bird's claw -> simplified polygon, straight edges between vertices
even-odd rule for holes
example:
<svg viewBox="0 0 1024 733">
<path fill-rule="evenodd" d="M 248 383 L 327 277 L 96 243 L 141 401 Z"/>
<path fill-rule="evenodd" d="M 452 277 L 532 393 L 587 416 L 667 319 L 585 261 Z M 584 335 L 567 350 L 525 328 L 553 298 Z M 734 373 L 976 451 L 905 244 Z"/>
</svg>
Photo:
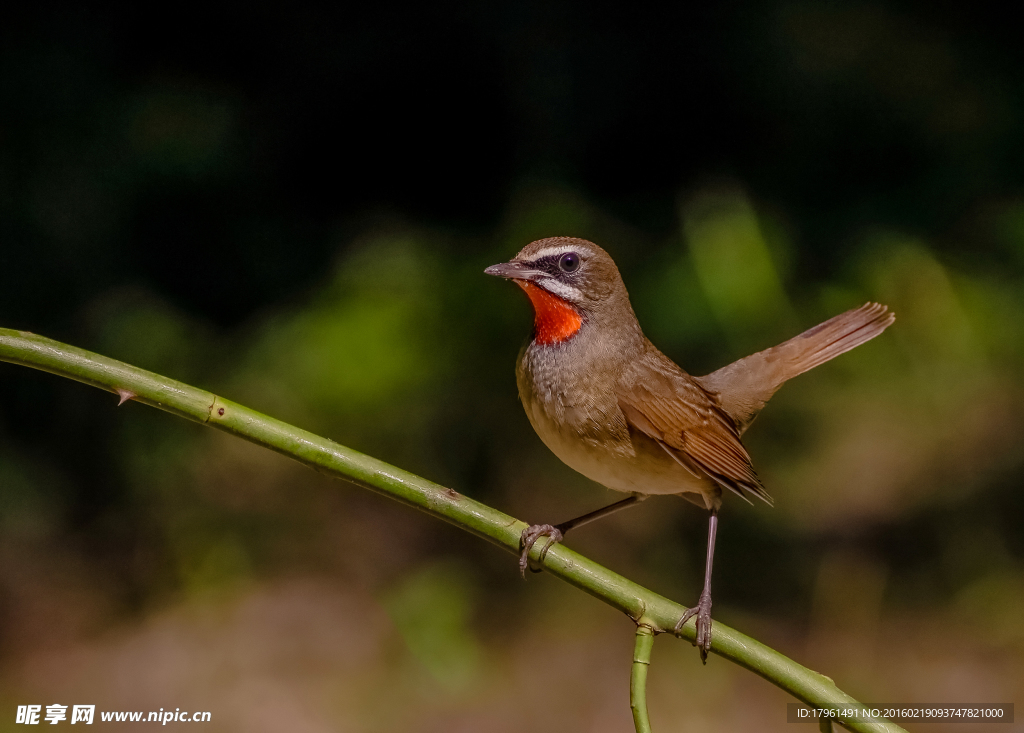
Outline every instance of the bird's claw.
<svg viewBox="0 0 1024 733">
<path fill-rule="evenodd" d="M 530 565 L 529 556 L 534 544 L 542 537 L 550 538 L 541 550 L 539 561 L 543 562 L 550 547 L 563 540 L 563 533 L 559 528 L 548 524 L 532 525 L 523 530 L 520 541 L 521 554 L 519 563 L 521 574 L 525 580 L 525 573 L 528 568 L 533 572 L 540 572 L 540 568 L 535 568 Z"/>
<path fill-rule="evenodd" d="M 677 637 L 683 626 L 691 617 L 696 616 L 696 634 L 694 644 L 698 647 L 702 661 L 705 665 L 711 644 L 712 628 L 711 611 L 712 603 L 710 594 L 702 593 L 699 599 L 697 606 L 687 609 L 675 626 L 673 631 Z"/>
</svg>

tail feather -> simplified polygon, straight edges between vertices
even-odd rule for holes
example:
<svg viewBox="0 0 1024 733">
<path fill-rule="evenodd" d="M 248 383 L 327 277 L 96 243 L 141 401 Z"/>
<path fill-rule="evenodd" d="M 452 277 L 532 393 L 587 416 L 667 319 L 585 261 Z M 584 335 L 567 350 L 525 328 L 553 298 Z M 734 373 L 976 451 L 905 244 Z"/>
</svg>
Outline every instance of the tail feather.
<svg viewBox="0 0 1024 733">
<path fill-rule="evenodd" d="M 754 354 L 698 379 L 702 386 L 717 397 L 720 405 L 737 423 L 741 432 L 750 424 L 767 401 L 784 382 L 868 341 L 881 333 L 894 322 L 895 316 L 884 304 L 868 303 L 863 306 L 838 315 L 779 345 Z"/>
<path fill-rule="evenodd" d="M 895 316 L 886 306 L 876 303 L 868 303 L 860 308 L 845 312 L 777 346 L 762 352 L 768 360 L 779 359 L 787 361 L 789 366 L 785 371 L 779 384 L 797 375 L 822 364 L 874 338 L 894 322 Z"/>
</svg>

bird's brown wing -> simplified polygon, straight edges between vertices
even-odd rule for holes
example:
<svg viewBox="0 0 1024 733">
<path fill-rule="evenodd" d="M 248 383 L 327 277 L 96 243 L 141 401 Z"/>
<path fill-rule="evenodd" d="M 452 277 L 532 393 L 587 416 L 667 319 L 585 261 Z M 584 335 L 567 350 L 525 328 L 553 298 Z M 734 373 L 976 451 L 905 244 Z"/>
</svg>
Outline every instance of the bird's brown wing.
<svg viewBox="0 0 1024 733">
<path fill-rule="evenodd" d="M 721 487 L 732 491 L 746 500 L 745 491 L 771 504 L 772 500 L 752 468 L 750 457 L 740 440 L 737 425 L 716 403 L 713 397 L 685 373 L 667 373 L 662 369 L 645 369 L 642 379 L 631 380 L 632 386 L 620 385 L 616 392 L 619 406 L 630 425 L 661 444 L 666 451 L 688 470 L 705 474 Z"/>
</svg>

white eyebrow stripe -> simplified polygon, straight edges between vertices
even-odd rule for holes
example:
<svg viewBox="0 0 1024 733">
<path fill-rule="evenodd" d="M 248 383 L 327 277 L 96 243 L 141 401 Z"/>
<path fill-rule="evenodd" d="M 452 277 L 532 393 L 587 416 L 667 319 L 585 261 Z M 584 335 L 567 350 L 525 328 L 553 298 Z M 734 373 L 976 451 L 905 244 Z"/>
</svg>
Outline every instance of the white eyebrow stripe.
<svg viewBox="0 0 1024 733">
<path fill-rule="evenodd" d="M 569 252 L 574 252 L 579 249 L 573 245 L 559 245 L 561 246 L 549 247 L 539 251 L 531 256 L 531 261 L 535 261 L 545 257 L 553 256 L 563 254 Z"/>
</svg>

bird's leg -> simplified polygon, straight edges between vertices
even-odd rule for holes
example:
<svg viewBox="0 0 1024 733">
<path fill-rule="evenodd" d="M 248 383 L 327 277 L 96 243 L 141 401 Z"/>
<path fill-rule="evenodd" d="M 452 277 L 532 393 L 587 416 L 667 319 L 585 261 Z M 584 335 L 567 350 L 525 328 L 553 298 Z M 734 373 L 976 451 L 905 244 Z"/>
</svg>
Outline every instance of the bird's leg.
<svg viewBox="0 0 1024 733">
<path fill-rule="evenodd" d="M 706 565 L 704 587 L 696 606 L 687 610 L 674 627 L 674 631 L 677 635 L 687 620 L 696 615 L 696 633 L 695 644 L 699 649 L 702 662 L 706 664 L 707 655 L 710 648 L 712 631 L 711 609 L 712 603 L 710 591 L 714 550 L 717 527 L 717 509 L 713 509 L 710 515 L 709 522 Z"/>
<path fill-rule="evenodd" d="M 641 502 L 647 498 L 645 494 L 634 494 L 622 500 L 557 525 L 544 524 L 540 525 L 532 525 L 523 531 L 520 542 L 521 553 L 520 560 L 520 569 L 524 579 L 527 567 L 534 572 L 540 572 L 529 565 L 529 554 L 537 540 L 543 537 L 549 537 L 548 541 L 543 548 L 539 559 L 541 564 L 551 546 L 561 541 L 570 530 L 601 518 Z"/>
</svg>

